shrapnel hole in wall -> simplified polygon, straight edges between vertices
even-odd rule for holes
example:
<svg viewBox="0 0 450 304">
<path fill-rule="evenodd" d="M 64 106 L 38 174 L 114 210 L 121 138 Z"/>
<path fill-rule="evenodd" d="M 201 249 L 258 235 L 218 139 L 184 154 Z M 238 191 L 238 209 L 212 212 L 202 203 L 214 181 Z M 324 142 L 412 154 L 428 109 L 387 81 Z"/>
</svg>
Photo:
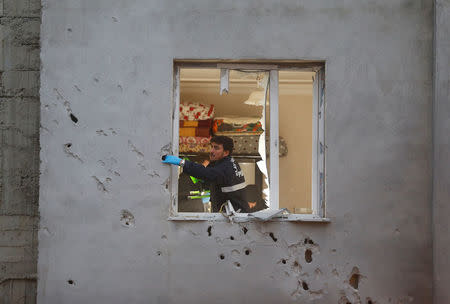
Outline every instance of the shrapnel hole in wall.
<svg viewBox="0 0 450 304">
<path fill-rule="evenodd" d="M 307 263 L 311 263 L 312 261 L 312 251 L 309 249 L 308 248 L 305 252 L 305 260 Z"/>
<path fill-rule="evenodd" d="M 211 230 L 212 232 L 212 226 L 208 226 L 207 230 L 208 236 L 211 236 L 212 235 Z"/>
<path fill-rule="evenodd" d="M 70 113 L 70 117 L 73 122 L 76 123 L 78 122 L 78 118 L 72 113 Z"/>
<path fill-rule="evenodd" d="M 312 240 L 309 238 L 305 238 L 304 240 L 304 244 L 309 244 L 313 245 L 314 244 L 313 240 Z"/>
<path fill-rule="evenodd" d="M 357 290 L 359 287 L 359 283 L 361 275 L 360 274 L 358 267 L 353 267 L 350 278 L 349 277 L 349 282 L 350 286 Z"/>
<path fill-rule="evenodd" d="M 360 275 L 356 273 L 354 273 L 350 278 L 349 283 L 354 289 L 358 289 L 359 287 L 359 279 Z"/>
<path fill-rule="evenodd" d="M 272 232 L 270 232 L 269 235 L 275 243 L 276 242 L 277 242 L 278 239 L 276 238 Z"/>
<path fill-rule="evenodd" d="M 245 235 L 248 231 L 249 230 L 245 227 L 242 227 L 242 230 Z"/>
<path fill-rule="evenodd" d="M 302 288 L 305 290 L 309 290 L 309 288 L 308 284 L 304 281 L 302 281 Z"/>
</svg>

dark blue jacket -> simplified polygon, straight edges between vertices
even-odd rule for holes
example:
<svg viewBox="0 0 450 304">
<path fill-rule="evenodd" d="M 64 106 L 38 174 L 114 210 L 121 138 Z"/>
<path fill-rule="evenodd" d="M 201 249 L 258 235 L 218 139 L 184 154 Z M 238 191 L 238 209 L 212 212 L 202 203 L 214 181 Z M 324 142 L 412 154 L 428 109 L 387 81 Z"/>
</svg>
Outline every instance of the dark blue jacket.
<svg viewBox="0 0 450 304">
<path fill-rule="evenodd" d="M 210 184 L 211 199 L 213 212 L 218 212 L 222 204 L 228 200 L 232 203 L 233 207 L 236 211 L 241 209 L 241 212 L 250 212 L 245 193 L 245 187 L 246 187 L 244 175 L 238 163 L 231 157 L 228 156 L 218 161 L 212 162 L 206 167 L 191 161 L 186 161 L 183 170 L 186 173 L 197 178 L 204 180 Z"/>
</svg>

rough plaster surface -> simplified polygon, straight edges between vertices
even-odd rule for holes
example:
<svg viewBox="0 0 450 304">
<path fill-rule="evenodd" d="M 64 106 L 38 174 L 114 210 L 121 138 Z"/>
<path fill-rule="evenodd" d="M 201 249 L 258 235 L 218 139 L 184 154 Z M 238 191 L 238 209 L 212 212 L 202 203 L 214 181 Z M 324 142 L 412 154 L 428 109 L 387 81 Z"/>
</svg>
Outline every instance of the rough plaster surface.
<svg viewBox="0 0 450 304">
<path fill-rule="evenodd" d="M 43 18 L 41 30 L 41 157 L 38 303 L 45 303 L 132 303 L 284 303 L 304 301 L 325 303 L 430 303 L 432 298 L 431 201 L 432 67 L 433 1 L 384 0 L 362 1 L 235 1 L 229 2 L 191 1 L 45 0 L 43 4 Z M 169 168 L 160 164 L 160 157 L 171 143 L 171 114 L 172 63 L 174 58 L 250 58 L 325 59 L 327 94 L 327 213 L 331 224 L 277 223 L 252 223 L 241 226 L 222 223 L 168 221 L 170 193 L 164 188 L 169 176 Z"/>
<path fill-rule="evenodd" d="M 39 148 L 39 64 L 40 0 L 0 0 L 0 35 L 2 42 L 0 50 L 0 205 L 0 303 L 36 303 L 37 244 L 38 210 Z"/>
<path fill-rule="evenodd" d="M 450 228 L 448 216 L 450 212 L 449 202 L 450 198 L 449 186 L 450 182 L 450 141 L 449 137 L 450 123 L 450 54 L 450 45 L 449 41 L 450 33 L 450 1 L 436 1 L 435 14 L 436 21 L 435 34 L 435 94 L 434 117 L 434 182 L 433 211 L 434 231 L 433 235 L 434 251 L 434 303 L 438 304 L 443 303 L 450 303 L 450 291 L 447 284 L 450 280 L 450 264 L 449 260 L 450 250 Z"/>
</svg>

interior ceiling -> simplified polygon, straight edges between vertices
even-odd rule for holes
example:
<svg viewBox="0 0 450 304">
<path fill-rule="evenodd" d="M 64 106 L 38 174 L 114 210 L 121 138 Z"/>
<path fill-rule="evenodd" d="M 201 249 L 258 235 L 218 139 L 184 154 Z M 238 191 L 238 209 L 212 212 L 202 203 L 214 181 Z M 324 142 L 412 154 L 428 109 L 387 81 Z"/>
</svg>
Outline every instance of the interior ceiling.
<svg viewBox="0 0 450 304">
<path fill-rule="evenodd" d="M 202 69 L 182 68 L 180 72 L 180 85 L 182 94 L 218 94 L 220 87 L 220 69 Z M 279 95 L 294 95 L 298 94 L 305 95 L 312 95 L 312 89 L 314 72 L 300 71 L 279 71 Z M 257 87 L 257 72 L 248 73 L 231 70 L 229 80 L 230 93 L 235 94 L 248 94 L 253 91 L 262 89 Z"/>
</svg>

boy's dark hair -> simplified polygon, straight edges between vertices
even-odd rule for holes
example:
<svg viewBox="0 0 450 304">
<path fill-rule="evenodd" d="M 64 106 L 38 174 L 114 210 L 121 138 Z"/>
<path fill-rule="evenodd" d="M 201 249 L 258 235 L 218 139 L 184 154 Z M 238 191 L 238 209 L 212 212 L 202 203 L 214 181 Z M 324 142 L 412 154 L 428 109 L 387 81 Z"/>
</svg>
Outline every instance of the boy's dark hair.
<svg viewBox="0 0 450 304">
<path fill-rule="evenodd" d="M 212 143 L 221 144 L 223 147 L 224 151 L 229 151 L 229 155 L 231 155 L 233 151 L 234 145 L 233 139 L 229 138 L 231 137 L 223 136 L 213 136 L 210 141 Z"/>
</svg>

